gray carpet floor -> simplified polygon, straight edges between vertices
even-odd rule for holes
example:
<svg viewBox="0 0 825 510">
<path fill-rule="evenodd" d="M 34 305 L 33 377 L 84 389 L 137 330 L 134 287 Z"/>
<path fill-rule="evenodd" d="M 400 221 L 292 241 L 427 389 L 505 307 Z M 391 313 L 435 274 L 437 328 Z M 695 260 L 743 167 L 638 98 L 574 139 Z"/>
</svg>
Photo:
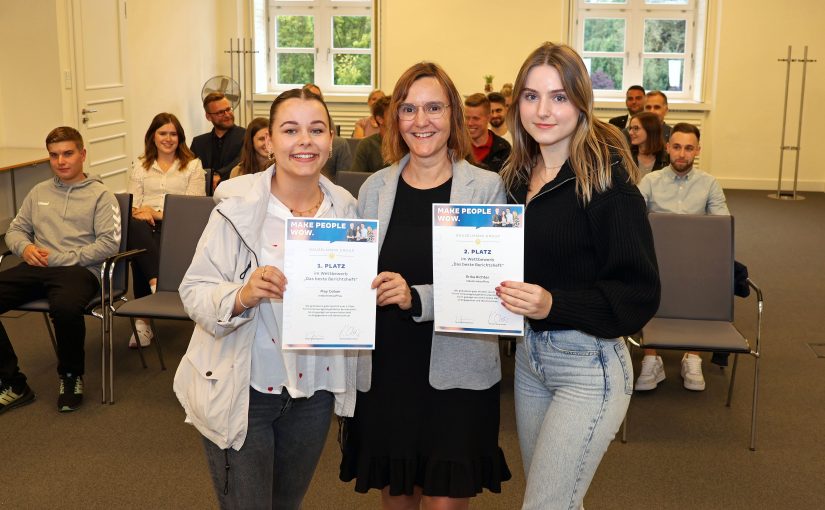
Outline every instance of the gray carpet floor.
<svg viewBox="0 0 825 510">
<path fill-rule="evenodd" d="M 809 343 L 825 344 L 825 333 L 819 320 L 825 309 L 825 194 L 805 193 L 807 200 L 796 202 L 770 201 L 762 191 L 727 191 L 729 206 L 736 219 L 736 258 L 747 264 L 751 275 L 766 293 L 757 452 L 747 450 L 754 360 L 741 357 L 732 408 L 723 406 L 730 373 L 704 361 L 707 390 L 699 393 L 683 390 L 679 373 L 680 352 L 663 352 L 668 379 L 654 391 L 635 395 L 630 405 L 628 443 L 613 441 L 584 500 L 587 509 L 825 509 L 825 357 L 818 358 Z M 184 322 L 162 322 L 159 326 L 169 370 L 161 371 L 154 350 L 147 351 L 148 369 L 143 369 L 135 352 L 125 348 L 128 335 L 126 320 L 117 321 L 115 405 L 100 405 L 98 323 L 88 319 L 86 401 L 77 413 L 58 414 L 55 407 L 57 388 L 56 363 L 41 316 L 10 313 L 2 318 L 38 399 L 34 404 L 0 415 L 0 508 L 216 508 L 198 433 L 183 422 L 184 415 L 171 390 L 172 376 L 187 344 L 192 325 Z M 499 494 L 485 493 L 471 501 L 472 509 L 519 509 L 525 483 L 515 430 L 512 392 L 513 358 L 504 358 L 501 443 L 514 476 Z M 340 455 L 335 439 L 337 425 L 332 426 L 324 454 L 304 504 L 305 509 L 347 509 L 378 508 L 379 494 L 360 495 L 336 478 Z M 746 334 L 753 336 L 754 300 L 736 299 L 737 326 Z M 632 353 L 638 370 L 640 351 Z"/>
</svg>

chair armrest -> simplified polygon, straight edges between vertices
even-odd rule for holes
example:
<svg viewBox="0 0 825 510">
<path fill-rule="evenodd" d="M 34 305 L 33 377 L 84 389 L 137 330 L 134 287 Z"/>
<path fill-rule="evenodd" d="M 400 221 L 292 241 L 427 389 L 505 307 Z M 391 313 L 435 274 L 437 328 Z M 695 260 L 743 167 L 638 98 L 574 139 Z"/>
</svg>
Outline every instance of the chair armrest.
<svg viewBox="0 0 825 510">
<path fill-rule="evenodd" d="M 764 307 L 763 294 L 761 290 L 754 281 L 747 277 L 747 285 L 756 292 L 757 300 L 757 323 L 755 343 L 755 349 L 753 349 L 753 353 L 756 357 L 760 357 L 760 346 L 762 323 L 762 319 Z"/>
<path fill-rule="evenodd" d="M 12 254 L 11 250 L 7 249 L 1 253 L 0 254 L 0 267 L 2 264 L 2 262 L 5 257 Z"/>
<path fill-rule="evenodd" d="M 120 252 L 106 259 L 101 270 L 102 276 L 105 268 L 106 273 L 106 277 L 105 281 L 108 285 L 109 291 L 109 309 L 112 310 L 114 305 L 113 296 L 114 291 L 112 282 L 114 270 L 117 263 L 123 260 L 129 260 L 146 251 L 146 249 L 140 248 Z M 100 279 L 103 286 L 104 279 Z"/>
</svg>

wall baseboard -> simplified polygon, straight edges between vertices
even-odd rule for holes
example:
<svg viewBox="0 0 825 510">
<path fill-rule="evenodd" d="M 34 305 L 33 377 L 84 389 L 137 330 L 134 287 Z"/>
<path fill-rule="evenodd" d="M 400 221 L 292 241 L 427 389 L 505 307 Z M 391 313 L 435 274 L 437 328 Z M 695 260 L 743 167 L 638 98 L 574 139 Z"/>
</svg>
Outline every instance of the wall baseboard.
<svg viewBox="0 0 825 510">
<path fill-rule="evenodd" d="M 730 189 L 772 190 L 776 192 L 777 183 L 777 179 L 758 179 L 732 178 L 716 177 L 723 188 Z M 825 192 L 825 181 L 819 180 L 800 180 L 797 184 L 797 191 L 820 192 Z M 793 180 L 783 180 L 782 192 L 793 190 Z"/>
</svg>

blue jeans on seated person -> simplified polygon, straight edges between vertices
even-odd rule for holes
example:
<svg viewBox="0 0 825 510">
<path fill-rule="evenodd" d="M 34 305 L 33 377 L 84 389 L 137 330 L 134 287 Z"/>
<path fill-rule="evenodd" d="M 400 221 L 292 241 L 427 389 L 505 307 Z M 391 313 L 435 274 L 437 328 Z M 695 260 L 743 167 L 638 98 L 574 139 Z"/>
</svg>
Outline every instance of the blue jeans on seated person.
<svg viewBox="0 0 825 510">
<path fill-rule="evenodd" d="M 524 340 L 517 345 L 515 379 L 515 403 L 518 435 L 527 482 L 522 509 L 579 509 L 601 459 L 622 423 L 629 404 L 633 386 L 632 364 L 626 345 L 621 339 L 602 339 L 575 330 L 535 332 L 528 325 Z"/>
<path fill-rule="evenodd" d="M 243 445 L 239 451 L 232 449 L 223 450 L 204 437 L 206 454 L 214 487 L 221 509 L 271 509 L 298 510 L 309 486 L 329 432 L 334 400 L 332 393 L 318 390 L 311 398 L 291 398 L 285 388 L 281 394 L 265 394 L 250 388 L 248 431 Z"/>
</svg>

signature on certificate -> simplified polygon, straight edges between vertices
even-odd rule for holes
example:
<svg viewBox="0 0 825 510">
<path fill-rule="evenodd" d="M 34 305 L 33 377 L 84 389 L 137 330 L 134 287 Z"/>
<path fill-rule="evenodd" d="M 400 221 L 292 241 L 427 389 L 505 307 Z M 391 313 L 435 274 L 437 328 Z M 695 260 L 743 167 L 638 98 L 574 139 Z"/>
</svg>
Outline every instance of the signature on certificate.
<svg viewBox="0 0 825 510">
<path fill-rule="evenodd" d="M 455 319 L 455 323 L 458 324 L 469 324 L 473 322 L 472 319 L 466 318 L 462 315 L 458 314 L 460 315 L 456 315 Z"/>
<path fill-rule="evenodd" d="M 309 331 L 305 334 L 304 339 L 310 341 L 316 341 L 323 340 L 324 336 L 321 334 L 315 331 Z"/>
<path fill-rule="evenodd" d="M 339 332 L 339 339 L 344 340 L 352 340 L 360 338 L 360 330 L 352 325 L 345 325 Z"/>
<path fill-rule="evenodd" d="M 507 325 L 507 318 L 499 312 L 494 310 L 488 316 L 488 325 Z"/>
</svg>

